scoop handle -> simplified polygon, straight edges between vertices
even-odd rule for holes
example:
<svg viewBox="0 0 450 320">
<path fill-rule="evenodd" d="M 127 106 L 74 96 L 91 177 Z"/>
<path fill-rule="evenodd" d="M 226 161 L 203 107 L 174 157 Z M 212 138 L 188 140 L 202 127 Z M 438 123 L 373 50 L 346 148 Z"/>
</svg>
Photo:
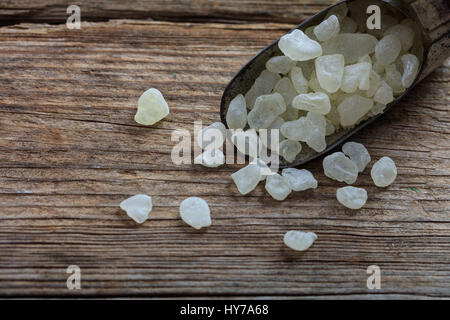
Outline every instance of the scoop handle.
<svg viewBox="0 0 450 320">
<path fill-rule="evenodd" d="M 420 80 L 424 78 L 443 63 L 450 55 L 450 0 L 404 0 L 405 3 L 412 9 L 420 23 L 425 37 L 425 46 L 427 50 L 426 60 Z"/>
</svg>

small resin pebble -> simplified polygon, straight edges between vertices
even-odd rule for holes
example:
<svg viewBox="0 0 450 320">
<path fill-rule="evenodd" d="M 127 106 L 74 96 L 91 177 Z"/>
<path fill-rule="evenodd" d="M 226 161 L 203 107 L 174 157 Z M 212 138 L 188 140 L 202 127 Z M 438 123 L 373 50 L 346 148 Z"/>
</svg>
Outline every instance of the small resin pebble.
<svg viewBox="0 0 450 320">
<path fill-rule="evenodd" d="M 371 176 L 376 186 L 381 187 L 386 187 L 393 183 L 396 178 L 397 174 L 397 170 L 396 166 L 394 162 L 391 158 L 387 157 L 383 157 L 376 162 L 373 166 L 371 170 Z"/>
<path fill-rule="evenodd" d="M 255 129 L 251 129 L 244 131 L 239 129 L 234 131 L 231 137 L 232 142 L 240 153 L 251 156 L 253 158 L 258 157 L 259 151 L 260 146 L 258 145 L 260 140 L 257 134 Z"/>
<path fill-rule="evenodd" d="M 261 180 L 261 172 L 260 167 L 256 164 L 252 163 L 232 174 L 231 176 L 237 187 L 239 192 L 244 195 L 247 194 L 253 190 Z"/>
<path fill-rule="evenodd" d="M 259 167 L 260 173 L 261 174 L 260 181 L 262 181 L 266 179 L 267 177 L 268 176 L 273 174 L 272 170 L 270 169 L 264 161 L 258 158 L 255 158 L 251 163 L 251 164 L 255 164 Z"/>
<path fill-rule="evenodd" d="M 257 129 L 261 129 L 268 128 L 275 119 L 280 115 L 286 111 L 286 104 L 283 97 L 278 93 L 273 94 L 260 96 L 256 99 L 254 108 L 249 112 L 248 117 L 248 123 L 251 128 Z"/>
<path fill-rule="evenodd" d="M 358 168 L 356 164 L 341 152 L 336 152 L 324 158 L 323 163 L 324 172 L 326 176 L 332 179 L 336 180 L 340 182 L 345 182 L 348 184 L 353 184 L 356 180 L 358 176 Z"/>
<path fill-rule="evenodd" d="M 375 56 L 377 61 L 382 64 L 386 65 L 390 64 L 396 60 L 400 52 L 402 47 L 400 39 L 396 35 L 392 34 L 388 34 L 379 41 L 376 46 L 375 51 Z"/>
<path fill-rule="evenodd" d="M 294 250 L 299 251 L 304 251 L 308 249 L 314 242 L 317 238 L 318 238 L 316 234 L 312 232 L 308 232 L 296 231 L 292 230 L 287 232 L 284 236 L 284 241 L 285 245 Z"/>
<path fill-rule="evenodd" d="M 309 147 L 318 152 L 325 150 L 326 146 L 326 142 L 325 138 L 326 134 L 326 118 L 322 115 L 318 113 L 314 112 L 308 112 L 306 117 L 307 121 L 309 127 L 307 132 L 306 141 L 305 141 Z"/>
<path fill-rule="evenodd" d="M 306 117 L 302 117 L 297 120 L 289 121 L 284 123 L 280 128 L 281 134 L 287 138 L 288 139 L 294 141 L 306 141 L 307 133 L 308 129 L 308 125 Z"/>
<path fill-rule="evenodd" d="M 154 88 L 151 88 L 144 92 L 139 99 L 138 102 L 137 112 L 135 116 L 135 121 L 140 124 L 145 125 L 152 125 L 156 123 L 165 117 L 169 114 L 169 109 L 168 105 L 160 91 Z"/>
<path fill-rule="evenodd" d="M 383 83 L 377 90 L 373 98 L 375 102 L 382 103 L 380 104 L 386 105 L 393 101 L 394 100 L 393 91 L 391 87 L 386 83 Z"/>
<path fill-rule="evenodd" d="M 221 148 L 223 144 L 226 137 L 226 129 L 225 125 L 221 122 L 216 122 L 204 128 L 198 133 L 197 138 L 197 144 L 203 149 L 216 149 Z"/>
<path fill-rule="evenodd" d="M 364 90 L 368 90 L 370 86 L 370 73 L 372 69 L 372 65 L 367 62 L 362 62 L 351 65 L 345 67 L 342 81 L 341 86 L 341 90 L 347 93 L 354 93 L 357 89 Z"/>
<path fill-rule="evenodd" d="M 338 188 L 336 192 L 336 196 L 338 201 L 344 206 L 348 208 L 357 210 L 363 207 L 367 200 L 367 194 L 366 189 L 349 186 L 345 186 L 347 187 Z"/>
<path fill-rule="evenodd" d="M 318 152 L 323 151 L 326 147 L 325 134 L 326 136 L 326 119 L 324 116 L 314 112 L 308 112 L 307 116 L 299 118 L 298 120 L 286 122 L 281 126 L 281 133 L 287 138 L 294 141 L 302 141 L 307 143 L 309 147 L 313 149 Z"/>
<path fill-rule="evenodd" d="M 326 41 L 330 39 L 339 33 L 340 29 L 339 21 L 337 17 L 334 15 L 332 15 L 329 17 L 321 23 L 314 28 L 313 31 L 315 35 L 319 41 Z"/>
<path fill-rule="evenodd" d="M 318 184 L 317 180 L 314 177 L 310 171 L 304 169 L 286 168 L 282 170 L 282 176 L 286 178 L 289 182 L 293 191 L 303 191 L 309 189 L 313 189 L 317 188 Z"/>
<path fill-rule="evenodd" d="M 357 166 L 359 172 L 363 172 L 366 166 L 370 163 L 371 159 L 370 155 L 367 149 L 362 144 L 354 142 L 348 142 L 343 145 L 342 149 L 343 153 L 349 157 Z"/>
<path fill-rule="evenodd" d="M 244 129 L 247 123 L 247 111 L 245 98 L 241 93 L 230 102 L 228 110 L 227 109 L 226 120 L 229 129 Z"/>
<path fill-rule="evenodd" d="M 341 54 L 335 54 L 331 55 L 326 55 L 319 57 L 315 61 L 317 79 L 321 87 L 330 93 L 334 93 L 340 88 L 343 76 L 344 70 L 344 56 Z"/>
<path fill-rule="evenodd" d="M 402 75 L 397 69 L 395 65 L 396 64 L 390 64 L 385 67 L 385 74 L 384 79 L 387 83 L 392 89 L 394 94 L 399 94 L 405 91 L 405 88 L 402 83 Z"/>
<path fill-rule="evenodd" d="M 311 39 L 301 30 L 295 29 L 290 33 L 285 35 L 280 39 L 278 44 L 280 49 L 286 56 L 295 61 L 304 61 L 308 60 L 313 59 L 322 55 L 322 50 L 321 45 L 317 42 Z"/>
<path fill-rule="evenodd" d="M 417 75 L 419 67 L 420 64 L 418 59 L 415 55 L 411 54 L 406 54 L 401 57 L 401 61 L 403 66 L 403 73 L 401 81 L 403 87 L 408 88 L 412 85 Z"/>
<path fill-rule="evenodd" d="M 274 73 L 283 74 L 287 74 L 292 68 L 295 64 L 295 62 L 288 57 L 286 56 L 278 56 L 270 58 L 266 63 L 266 69 Z"/>
<path fill-rule="evenodd" d="M 278 117 L 267 129 L 265 135 L 261 132 L 262 130 L 259 131 L 259 138 L 262 144 L 266 147 L 271 150 L 278 150 L 280 142 L 285 139 L 282 135 L 280 131 L 281 126 L 285 123 L 285 122 L 284 118 Z M 275 140 L 275 137 L 277 133 L 278 135 L 278 141 Z M 274 141 L 271 140 L 274 139 Z"/>
<path fill-rule="evenodd" d="M 415 35 L 413 29 L 412 29 L 408 26 L 402 24 L 398 24 L 388 28 L 384 34 L 384 35 L 388 35 L 392 34 L 396 36 L 401 41 L 402 47 L 402 51 L 405 52 L 409 50 L 412 46 L 414 41 L 414 37 Z"/>
<path fill-rule="evenodd" d="M 301 152 L 302 148 L 301 144 L 297 141 L 287 140 L 288 139 L 281 141 L 279 147 L 279 155 L 283 157 L 287 162 L 292 162 L 296 159 L 297 155 Z"/>
<path fill-rule="evenodd" d="M 210 211 L 209 207 L 206 201 L 201 198 L 197 197 L 191 197 L 184 200 L 180 205 L 179 209 L 182 220 L 187 224 L 196 229 L 200 229 L 203 227 L 207 227 L 211 226 L 211 222 Z"/>
<path fill-rule="evenodd" d="M 292 106 L 297 109 L 308 111 L 313 111 L 323 115 L 325 115 L 330 112 L 331 106 L 329 97 L 327 94 L 320 92 L 314 93 L 307 93 L 298 95 L 294 98 L 292 102 Z"/>
<path fill-rule="evenodd" d="M 342 33 L 337 35 L 329 40 L 322 43 L 323 53 L 324 55 L 337 54 L 343 54 L 346 64 L 349 64 L 358 62 L 358 59 L 368 54 L 373 53 L 378 42 L 377 38 L 369 34 L 355 33 Z"/>
<path fill-rule="evenodd" d="M 269 94 L 271 93 L 275 85 L 281 78 L 278 74 L 273 73 L 265 69 L 256 80 L 250 89 L 245 95 L 246 104 L 247 108 L 251 110 L 254 106 L 256 100 L 259 96 Z"/>
<path fill-rule="evenodd" d="M 288 179 L 283 176 L 282 176 L 277 173 L 276 173 L 272 175 L 271 175 L 266 178 L 266 181 L 265 188 L 270 195 L 275 199 L 281 201 L 287 198 L 287 197 L 291 192 L 292 191 L 291 186 Z"/>
<path fill-rule="evenodd" d="M 290 105 L 295 96 L 298 94 L 290 79 L 288 77 L 284 77 L 279 81 L 278 81 L 274 88 L 274 92 L 281 94 L 285 101 L 286 105 Z"/>
<path fill-rule="evenodd" d="M 125 211 L 126 211 L 127 215 L 131 218 L 136 222 L 140 224 L 147 220 L 152 209 L 152 200 L 150 196 L 142 194 L 138 194 L 129 198 L 125 200 L 120 203 L 120 208 Z"/>
<path fill-rule="evenodd" d="M 293 67 L 289 75 L 292 83 L 298 94 L 305 93 L 307 93 L 308 89 L 308 81 L 304 76 L 302 68 L 298 67 Z"/>
<path fill-rule="evenodd" d="M 223 165 L 225 162 L 225 157 L 223 153 L 220 149 L 208 149 L 201 154 L 196 157 L 194 161 L 195 164 L 200 164 L 206 167 L 217 167 Z"/>
<path fill-rule="evenodd" d="M 368 111 L 372 108 L 373 104 L 373 100 L 368 98 L 363 97 L 359 95 L 355 94 L 350 96 L 346 98 L 338 105 L 337 110 L 339 114 L 340 118 L 340 122 L 342 126 L 347 127 L 353 126 L 361 120 L 364 115 L 368 113 Z"/>
</svg>

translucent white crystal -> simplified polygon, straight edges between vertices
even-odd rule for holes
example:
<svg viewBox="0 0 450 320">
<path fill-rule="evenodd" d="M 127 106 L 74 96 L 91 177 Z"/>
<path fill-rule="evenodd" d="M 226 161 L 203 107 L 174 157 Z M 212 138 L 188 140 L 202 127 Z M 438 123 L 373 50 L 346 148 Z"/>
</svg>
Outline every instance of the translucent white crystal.
<svg viewBox="0 0 450 320">
<path fill-rule="evenodd" d="M 326 119 L 326 126 L 325 135 L 328 136 L 329 136 L 335 133 L 336 129 L 336 128 L 332 122 L 328 119 Z"/>
<path fill-rule="evenodd" d="M 387 157 L 383 157 L 376 162 L 373 166 L 371 170 L 371 176 L 376 186 L 380 187 L 384 187 L 388 186 L 393 183 L 396 178 L 397 174 L 397 170 L 396 166 L 394 162 L 391 158 Z"/>
<path fill-rule="evenodd" d="M 317 42 L 311 39 L 305 34 L 301 30 L 295 29 L 290 33 L 285 35 L 280 39 L 278 44 L 280 49 L 286 56 L 295 61 L 304 61 L 316 58 L 322 54 L 322 50 L 321 45 Z"/>
<path fill-rule="evenodd" d="M 342 126 L 347 127 L 351 126 L 355 124 L 372 108 L 373 104 L 373 100 L 368 98 L 363 97 L 358 95 L 353 95 L 346 98 L 341 102 L 337 108 L 340 118 L 340 122 Z"/>
<path fill-rule="evenodd" d="M 160 91 L 154 88 L 151 88 L 144 92 L 141 96 L 138 101 L 137 112 L 135 115 L 135 121 L 140 124 L 145 125 L 152 125 L 156 123 L 165 117 L 169 114 L 169 109 L 168 105 Z"/>
<path fill-rule="evenodd" d="M 325 89 L 321 87 L 319 82 L 317 79 L 316 73 L 315 70 L 312 74 L 310 81 L 308 83 L 309 88 L 310 88 L 315 92 L 322 92 L 328 94 L 330 93 L 325 90 Z"/>
<path fill-rule="evenodd" d="M 366 96 L 369 97 L 373 97 L 378 89 L 382 83 L 381 78 L 373 69 L 370 73 L 369 80 L 369 87 L 367 91 L 366 92 Z"/>
<path fill-rule="evenodd" d="M 364 206 L 367 200 L 367 194 L 366 189 L 349 186 L 345 186 L 347 187 L 338 188 L 336 194 L 337 200 L 343 205 L 348 208 L 357 210 Z"/>
<path fill-rule="evenodd" d="M 368 151 L 365 147 L 365 146 L 359 143 L 353 142 L 348 142 L 343 145 L 342 149 L 343 153 L 349 157 L 356 165 L 358 169 L 359 172 L 363 172 L 366 166 L 370 163 L 371 159 L 370 155 Z"/>
<path fill-rule="evenodd" d="M 225 157 L 222 151 L 218 149 L 210 149 L 203 152 L 203 153 L 199 155 L 195 158 L 194 163 L 204 165 L 202 166 L 209 167 L 217 167 L 223 165 L 225 162 Z"/>
<path fill-rule="evenodd" d="M 392 89 L 394 93 L 395 94 L 399 94 L 405 91 L 405 88 L 402 83 L 402 76 L 400 72 L 399 72 L 394 64 L 390 64 L 385 67 L 385 74 L 384 79 Z"/>
<path fill-rule="evenodd" d="M 375 102 L 377 102 L 386 105 L 393 101 L 394 99 L 393 95 L 393 91 L 392 89 L 387 83 L 383 82 L 383 83 L 377 90 L 373 98 Z"/>
<path fill-rule="evenodd" d="M 208 205 L 206 201 L 201 198 L 197 197 L 191 197 L 182 201 L 179 209 L 182 220 L 187 224 L 196 229 L 200 229 L 203 227 L 209 227 L 211 224 L 210 210 Z"/>
<path fill-rule="evenodd" d="M 325 138 L 326 132 L 326 118 L 322 115 L 315 112 L 308 112 L 306 117 L 308 122 L 308 131 L 306 139 L 306 142 L 308 146 L 318 152 L 325 150 L 326 146 L 326 142 Z"/>
<path fill-rule="evenodd" d="M 353 184 L 356 180 L 358 176 L 358 168 L 356 164 L 341 152 L 336 152 L 324 158 L 323 163 L 324 172 L 326 176 L 332 179 L 349 184 Z"/>
<path fill-rule="evenodd" d="M 275 130 L 278 130 L 278 143 L 276 146 L 278 147 L 280 142 L 285 139 L 284 138 L 279 129 L 281 128 L 281 127 L 285 122 L 284 118 L 278 117 L 267 129 L 267 131 L 265 135 L 260 133 L 259 137 L 263 145 L 270 149 L 272 151 L 274 146 L 275 148 L 275 142 L 272 142 L 272 137 L 275 137 Z"/>
<path fill-rule="evenodd" d="M 312 232 L 307 232 L 295 231 L 291 230 L 293 231 L 288 231 L 284 236 L 284 241 L 285 245 L 294 250 L 299 251 L 304 251 L 308 249 L 314 242 L 317 238 L 318 238 L 316 234 Z"/>
<path fill-rule="evenodd" d="M 372 60 L 369 54 L 367 54 L 363 56 L 358 59 L 358 63 L 366 62 L 367 63 L 372 64 Z"/>
<path fill-rule="evenodd" d="M 317 188 L 318 184 L 316 180 L 310 171 L 303 169 L 299 170 L 294 168 L 286 168 L 282 170 L 282 176 L 286 178 L 289 182 L 293 191 L 303 191 L 308 189 Z"/>
<path fill-rule="evenodd" d="M 292 83 L 297 92 L 297 93 L 301 94 L 302 93 L 306 93 L 308 90 L 308 81 L 304 76 L 302 70 L 302 68 L 298 67 L 293 67 L 289 75 Z"/>
<path fill-rule="evenodd" d="M 344 70 L 344 56 L 341 54 L 334 54 L 332 55 L 325 55 L 320 57 L 315 60 L 315 67 L 317 78 L 321 87 L 331 93 L 335 92 L 340 88 Z"/>
<path fill-rule="evenodd" d="M 252 163 L 232 174 L 231 176 L 237 187 L 239 192 L 244 195 L 254 190 L 257 185 L 261 180 L 261 174 L 259 166 L 256 164 Z"/>
<path fill-rule="evenodd" d="M 284 123 L 280 128 L 281 134 L 285 137 L 290 140 L 297 141 L 302 141 L 306 142 L 306 140 L 308 136 L 309 125 L 308 121 L 306 117 L 300 117 L 298 120 L 290 121 Z"/>
<path fill-rule="evenodd" d="M 225 125 L 221 122 L 215 122 L 199 131 L 197 135 L 197 144 L 203 149 L 216 149 L 221 148 L 225 140 L 226 136 L 226 129 Z"/>
<path fill-rule="evenodd" d="M 271 93 L 275 85 L 281 78 L 278 74 L 273 73 L 265 69 L 256 80 L 250 89 L 245 95 L 246 104 L 247 108 L 251 110 L 254 106 L 256 100 L 259 96 L 269 94 Z"/>
<path fill-rule="evenodd" d="M 343 54 L 345 61 L 345 63 L 349 64 L 356 63 L 360 57 L 364 56 L 364 55 L 373 53 L 376 45 L 378 41 L 374 36 L 368 34 L 354 33 L 342 33 L 323 43 L 322 42 L 323 53 L 324 55 L 337 54 Z"/>
<path fill-rule="evenodd" d="M 412 46 L 414 42 L 414 39 L 415 35 L 414 30 L 410 27 L 406 25 L 401 24 L 397 24 L 388 28 L 385 32 L 384 35 L 388 35 L 392 34 L 396 36 L 401 42 L 402 48 L 402 52 L 405 52 L 409 50 Z"/>
<path fill-rule="evenodd" d="M 314 112 L 308 112 L 307 116 L 299 118 L 298 120 L 286 122 L 281 126 L 281 133 L 287 138 L 294 141 L 302 141 L 307 143 L 309 147 L 313 149 L 318 152 L 323 151 L 326 147 L 325 135 L 326 133 L 326 120 L 324 116 Z"/>
<path fill-rule="evenodd" d="M 380 40 L 376 46 L 375 51 L 375 55 L 377 62 L 382 63 L 380 64 L 387 65 L 393 63 L 397 58 L 401 50 L 401 43 L 399 38 L 393 34 L 390 34 L 385 36 Z"/>
<path fill-rule="evenodd" d="M 259 167 L 260 173 L 261 174 L 260 181 L 262 181 L 266 179 L 267 177 L 268 176 L 273 174 L 274 173 L 267 165 L 264 161 L 259 158 L 255 158 L 251 163 L 251 164 L 255 164 Z"/>
<path fill-rule="evenodd" d="M 387 106 L 380 103 L 375 103 L 371 110 L 369 111 L 369 115 L 372 116 L 374 116 L 383 113 L 386 107 Z"/>
<path fill-rule="evenodd" d="M 247 123 L 247 111 L 245 98 L 242 94 L 238 94 L 230 103 L 227 112 L 226 116 L 226 120 L 227 124 L 230 129 L 244 129 Z"/>
<path fill-rule="evenodd" d="M 259 153 L 259 138 L 257 134 L 255 129 L 251 129 L 244 131 L 239 129 L 232 132 L 231 139 L 232 143 L 235 145 L 239 152 L 243 154 L 248 155 L 254 158 L 258 157 Z"/>
<path fill-rule="evenodd" d="M 271 175 L 266 178 L 266 181 L 265 188 L 270 195 L 275 199 L 281 201 L 287 198 L 287 197 L 291 192 L 292 191 L 291 186 L 287 178 L 286 178 L 282 176 L 277 173 L 276 173 L 272 175 Z"/>
<path fill-rule="evenodd" d="M 141 224 L 147 220 L 152 209 L 152 200 L 150 196 L 142 194 L 138 194 L 129 198 L 125 200 L 120 203 L 120 208 L 125 211 L 126 211 L 127 215 L 131 218 L 136 222 Z"/>
<path fill-rule="evenodd" d="M 271 58 L 266 62 L 266 66 L 267 70 L 271 71 L 271 72 L 279 74 L 286 74 L 294 67 L 295 63 L 295 62 L 288 57 L 286 56 L 277 56 Z"/>
<path fill-rule="evenodd" d="M 381 74 L 385 71 L 385 65 L 375 60 L 374 64 L 372 65 L 372 69 L 378 74 L 380 75 Z"/>
<path fill-rule="evenodd" d="M 286 104 L 283 97 L 278 93 L 272 94 L 259 96 L 256 100 L 254 108 L 248 113 L 248 123 L 250 128 L 261 129 L 267 128 L 277 117 L 286 111 Z"/>
<path fill-rule="evenodd" d="M 415 55 L 411 54 L 406 54 L 401 57 L 401 61 L 403 65 L 403 73 L 401 82 L 403 87 L 408 88 L 412 85 L 417 75 L 419 68 L 420 63 L 418 59 Z"/>
<path fill-rule="evenodd" d="M 335 16 L 337 15 L 331 15 L 325 20 L 313 29 L 314 33 L 319 41 L 326 41 L 330 39 L 339 33 L 340 29 L 339 19 Z"/>
<path fill-rule="evenodd" d="M 293 85 L 291 81 L 288 77 L 283 77 L 282 79 L 278 81 L 274 88 L 274 92 L 281 94 L 283 97 L 287 106 L 290 105 L 293 99 L 297 94 L 297 92 Z"/>
<path fill-rule="evenodd" d="M 372 65 L 366 62 L 357 63 L 352 65 L 345 66 L 344 71 L 343 77 L 341 85 L 341 90 L 347 93 L 354 93 L 358 88 L 361 90 L 368 90 L 370 86 L 370 74 L 372 69 Z"/>
<path fill-rule="evenodd" d="M 330 111 L 331 107 L 330 100 L 327 94 L 319 92 L 315 93 L 311 93 L 301 94 L 295 97 L 292 102 L 293 107 L 301 110 L 312 111 L 325 115 Z"/>
<path fill-rule="evenodd" d="M 341 33 L 352 33 L 356 32 L 357 28 L 357 24 L 356 23 L 352 18 L 348 17 L 344 17 L 341 23 L 340 30 Z"/>
<path fill-rule="evenodd" d="M 302 148 L 301 144 L 297 141 L 287 140 L 288 139 L 281 141 L 279 147 L 279 155 L 283 157 L 289 163 L 294 161 L 299 153 L 301 152 Z"/>
</svg>

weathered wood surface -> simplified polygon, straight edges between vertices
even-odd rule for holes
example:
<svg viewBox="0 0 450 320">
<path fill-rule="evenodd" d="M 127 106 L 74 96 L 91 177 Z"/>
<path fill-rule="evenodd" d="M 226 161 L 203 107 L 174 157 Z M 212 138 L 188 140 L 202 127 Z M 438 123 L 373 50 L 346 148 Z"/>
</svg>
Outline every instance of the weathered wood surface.
<svg viewBox="0 0 450 320">
<path fill-rule="evenodd" d="M 111 19 L 145 19 L 187 21 L 213 21 L 222 20 L 240 22 L 240 21 L 287 22 L 295 23 L 308 17 L 334 3 L 339 0 L 261 0 L 257 1 L 249 0 L 230 0 L 226 1 L 212 0 L 123 0 L 116 1 L 104 0 L 80 0 L 73 3 L 81 7 L 83 20 L 96 21 L 103 21 Z M 67 18 L 66 9 L 71 2 L 63 0 L 3 0 L 0 4 L 0 24 L 9 24 L 19 22 L 39 22 L 58 23 L 65 22 Z"/>
<path fill-rule="evenodd" d="M 175 166 L 170 159 L 172 130 L 178 128 L 193 130 L 193 120 L 202 120 L 206 123 L 219 120 L 218 108 L 222 91 L 235 72 L 254 54 L 293 26 L 271 23 L 257 24 L 181 23 L 121 20 L 104 23 L 84 23 L 81 30 L 68 30 L 63 26 L 24 24 L 0 28 L 0 226 L 0 296 L 209 296 L 376 298 L 422 298 L 450 296 L 450 134 L 449 101 L 450 61 L 435 71 L 389 114 L 353 138 L 365 144 L 375 160 L 386 154 L 395 160 L 400 172 L 396 182 L 385 190 L 374 187 L 367 169 L 355 184 L 365 187 L 370 195 L 367 205 L 358 212 L 346 210 L 335 199 L 335 189 L 342 185 L 323 176 L 320 159 L 305 166 L 318 178 L 320 186 L 314 191 L 293 193 L 285 202 L 276 202 L 267 195 L 262 184 L 248 196 L 239 195 L 229 176 L 239 165 L 210 169 L 191 165 Z M 169 117 L 151 128 L 137 125 L 133 120 L 137 97 L 150 86 L 163 90 L 171 109 Z M 211 206 L 213 226 L 205 231 L 195 231 L 179 220 L 178 205 L 187 196 L 204 197 Z M 154 207 L 150 220 L 141 226 L 134 225 L 118 207 L 121 200 L 138 192 L 153 196 Z M 287 249 L 282 242 L 283 234 L 292 228 L 317 232 L 319 239 L 309 251 L 300 254 Z M 66 287 L 66 267 L 74 264 L 82 268 L 82 290 L 70 292 Z M 374 291 L 366 288 L 367 266 L 376 264 L 382 269 L 382 289 Z"/>
</svg>

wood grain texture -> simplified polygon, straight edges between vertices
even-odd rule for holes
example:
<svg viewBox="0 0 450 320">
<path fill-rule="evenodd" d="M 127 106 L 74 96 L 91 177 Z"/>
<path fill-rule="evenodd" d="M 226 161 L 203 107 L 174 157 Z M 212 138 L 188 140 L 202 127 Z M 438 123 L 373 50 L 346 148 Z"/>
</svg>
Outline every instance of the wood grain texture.
<svg viewBox="0 0 450 320">
<path fill-rule="evenodd" d="M 338 0 L 261 0 L 257 1 L 251 0 L 230 0 L 226 1 L 214 0 L 121 0 L 114 1 L 106 0 L 80 0 L 72 3 L 80 5 L 83 21 L 106 21 L 110 19 L 147 19 L 185 21 L 218 21 L 240 22 L 244 21 L 285 22 L 296 23 L 325 8 L 332 3 L 338 2 Z M 13 24 L 17 22 L 32 22 L 65 23 L 68 16 L 66 11 L 69 4 L 66 0 L 43 0 L 39 1 L 27 0 L 3 0 L 0 4 L 0 24 Z"/>
<path fill-rule="evenodd" d="M 63 26 L 24 24 L 0 28 L 0 227 L 0 296 L 73 296 L 218 297 L 222 296 L 320 298 L 450 298 L 450 133 L 449 102 L 450 60 L 416 87 L 407 98 L 381 120 L 362 131 L 353 139 L 366 145 L 374 160 L 386 155 L 396 162 L 399 174 L 394 184 L 385 189 L 375 188 L 368 170 L 361 174 L 356 184 L 367 189 L 370 198 L 363 209 L 356 212 L 342 208 L 335 199 L 336 188 L 344 185 L 324 177 L 320 159 L 307 165 L 320 182 L 318 190 L 293 193 L 282 203 L 270 199 L 261 183 L 248 197 L 239 195 L 229 175 L 241 166 L 230 164 L 214 170 L 192 165 L 175 166 L 170 159 L 172 130 L 178 128 L 193 130 L 193 120 L 202 120 L 205 124 L 219 120 L 219 105 L 222 91 L 235 72 L 258 51 L 291 28 L 290 24 L 262 23 L 239 24 L 154 22 L 121 20 L 104 23 L 83 23 L 81 30 L 68 30 Z M 162 89 L 172 111 L 165 120 L 152 127 L 139 126 L 133 120 L 137 97 L 150 86 Z M 179 219 L 178 206 L 188 196 L 202 196 L 211 206 L 213 226 L 203 231 L 194 231 Z M 152 195 L 154 206 L 150 220 L 140 226 L 135 225 L 117 206 L 123 199 L 138 192 Z M 283 233 L 292 229 L 314 231 L 320 237 L 310 250 L 300 253 L 289 250 L 282 242 Z M 82 291 L 69 291 L 66 287 L 66 267 L 73 264 L 82 268 Z M 367 266 L 380 265 L 382 272 L 382 290 L 372 291 L 366 288 Z"/>
</svg>

